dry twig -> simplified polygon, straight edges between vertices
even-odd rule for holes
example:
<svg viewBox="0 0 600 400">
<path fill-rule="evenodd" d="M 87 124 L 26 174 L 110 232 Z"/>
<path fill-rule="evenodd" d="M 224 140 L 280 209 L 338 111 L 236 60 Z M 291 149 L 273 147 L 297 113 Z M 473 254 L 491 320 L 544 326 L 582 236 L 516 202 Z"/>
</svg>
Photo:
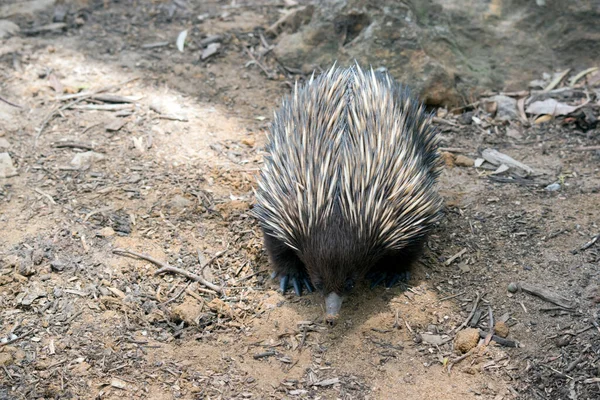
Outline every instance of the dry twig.
<svg viewBox="0 0 600 400">
<path fill-rule="evenodd" d="M 17 341 L 33 333 L 33 329 L 32 329 L 19 336 L 7 341 L 8 342 L 0 343 L 0 347 L 2 347 L 8 345 Z"/>
<path fill-rule="evenodd" d="M 158 275 L 170 272 L 179 274 L 198 282 L 215 291 L 221 294 L 224 294 L 224 289 L 221 287 L 212 283 L 200 276 L 185 270 L 175 267 L 171 266 L 167 263 L 157 260 L 150 256 L 145 254 L 139 253 L 124 249 L 114 249 L 113 253 L 120 255 L 127 255 L 136 257 L 150 262 L 160 267 L 160 270 L 155 271 L 154 275 Z"/>
<path fill-rule="evenodd" d="M 472 309 L 469 315 L 465 321 L 456 329 L 455 328 L 454 332 L 458 332 L 467 326 L 467 325 L 472 318 L 476 311 L 481 297 L 478 293 Z"/>
<path fill-rule="evenodd" d="M 74 100 L 65 105 L 57 107 L 46 116 L 42 122 L 35 137 L 34 142 L 34 147 L 36 146 L 39 138 L 43 132 L 45 128 L 50 121 L 54 117 L 61 112 L 85 100 L 89 99 L 98 94 L 104 92 L 120 87 L 140 78 L 136 77 L 114 85 L 107 86 L 103 88 L 93 91 Z"/>
</svg>

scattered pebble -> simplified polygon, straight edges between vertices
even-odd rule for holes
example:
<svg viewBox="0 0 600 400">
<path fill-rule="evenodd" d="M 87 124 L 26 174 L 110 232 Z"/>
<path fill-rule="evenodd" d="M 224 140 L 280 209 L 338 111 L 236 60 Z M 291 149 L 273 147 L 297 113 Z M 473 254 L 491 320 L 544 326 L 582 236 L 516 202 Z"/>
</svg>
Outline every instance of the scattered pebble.
<svg viewBox="0 0 600 400">
<path fill-rule="evenodd" d="M 502 95 L 496 95 L 486 101 L 495 103 L 495 119 L 501 121 L 505 121 L 514 120 L 518 118 L 517 109 L 517 100 L 511 97 Z"/>
<path fill-rule="evenodd" d="M 561 185 L 558 183 L 553 183 L 545 187 L 545 190 L 548 191 L 557 191 L 561 189 Z"/>
<path fill-rule="evenodd" d="M 500 337 L 505 338 L 508 336 L 509 332 L 509 328 L 507 324 L 503 321 L 498 321 L 494 326 L 494 330 L 496 335 Z"/>
<path fill-rule="evenodd" d="M 474 160 L 466 156 L 462 155 L 458 155 L 455 160 L 454 162 L 456 166 L 463 167 L 473 167 L 474 165 Z"/>
<path fill-rule="evenodd" d="M 466 353 L 472 349 L 476 347 L 480 339 L 479 330 L 475 328 L 467 328 L 457 333 L 455 340 L 455 348 L 462 353 Z"/>
<path fill-rule="evenodd" d="M 15 34 L 20 30 L 19 26 L 11 21 L 7 20 L 0 20 L 0 39 L 2 39 L 6 38 Z"/>
<path fill-rule="evenodd" d="M 10 365 L 14 363 L 14 360 L 13 355 L 7 352 L 1 352 L 0 355 L 0 366 L 5 367 Z"/>
<path fill-rule="evenodd" d="M 5 152 L 6 153 L 0 153 L 0 178 L 8 178 L 17 175 L 17 172 L 13 165 L 12 160 L 9 154 Z"/>
<path fill-rule="evenodd" d="M 444 342 L 443 336 L 439 335 L 425 333 L 423 333 L 420 335 L 423 342 L 435 345 L 442 345 Z"/>
<path fill-rule="evenodd" d="M 173 319 L 176 321 L 182 321 L 189 325 L 196 325 L 202 311 L 202 305 L 197 302 L 199 301 L 189 298 L 191 299 L 186 299 L 183 303 L 173 308 L 172 313 Z"/>
<path fill-rule="evenodd" d="M 83 168 L 89 166 L 95 162 L 100 161 L 105 159 L 105 155 L 92 151 L 86 151 L 88 152 L 79 153 L 75 155 L 70 164 L 77 168 Z"/>
<path fill-rule="evenodd" d="M 511 293 L 516 293 L 519 289 L 519 287 L 517 283 L 512 282 L 508 285 L 507 290 Z"/>
<path fill-rule="evenodd" d="M 98 231 L 97 236 L 102 237 L 111 237 L 115 235 L 115 232 L 113 228 L 111 227 L 105 227 Z"/>
<path fill-rule="evenodd" d="M 455 164 L 455 158 L 454 154 L 444 151 L 446 152 L 441 152 L 441 157 L 446 167 L 451 168 L 453 168 Z"/>
</svg>

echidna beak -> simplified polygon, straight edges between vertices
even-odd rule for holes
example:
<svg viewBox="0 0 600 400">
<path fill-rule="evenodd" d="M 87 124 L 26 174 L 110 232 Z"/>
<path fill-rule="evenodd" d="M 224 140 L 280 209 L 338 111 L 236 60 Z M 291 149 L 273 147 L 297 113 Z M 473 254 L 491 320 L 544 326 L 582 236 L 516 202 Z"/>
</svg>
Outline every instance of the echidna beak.
<svg viewBox="0 0 600 400">
<path fill-rule="evenodd" d="M 336 322 L 339 316 L 340 309 L 342 304 L 343 298 L 334 292 L 330 292 L 325 298 L 326 311 L 325 320 L 327 324 L 331 325 L 335 325 Z"/>
</svg>

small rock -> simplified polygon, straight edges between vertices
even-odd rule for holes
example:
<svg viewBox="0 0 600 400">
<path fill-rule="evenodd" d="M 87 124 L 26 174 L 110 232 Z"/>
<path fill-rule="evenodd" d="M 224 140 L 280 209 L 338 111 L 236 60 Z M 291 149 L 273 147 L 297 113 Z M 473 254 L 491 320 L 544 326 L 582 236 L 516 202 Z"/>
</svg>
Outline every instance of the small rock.
<svg viewBox="0 0 600 400">
<path fill-rule="evenodd" d="M 110 386 L 120 389 L 126 389 L 127 386 L 126 382 L 120 379 L 116 378 L 112 378 L 111 381 Z"/>
<path fill-rule="evenodd" d="M 449 152 L 441 152 L 441 157 L 446 167 L 451 168 L 453 168 L 455 164 L 455 155 Z"/>
<path fill-rule="evenodd" d="M 570 344 L 571 342 L 571 336 L 569 335 L 563 335 L 555 340 L 555 343 L 557 347 L 564 347 Z"/>
<path fill-rule="evenodd" d="M 105 227 L 101 229 L 101 230 L 97 232 L 97 236 L 106 238 L 107 237 L 111 237 L 115 235 L 115 232 L 113 228 L 111 227 Z"/>
<path fill-rule="evenodd" d="M 46 292 L 45 291 L 42 287 L 35 284 L 25 293 L 25 296 L 21 299 L 20 304 L 27 306 L 31 305 L 37 298 L 46 296 Z"/>
<path fill-rule="evenodd" d="M 471 269 L 469 265 L 464 263 L 459 265 L 459 270 L 460 268 L 461 273 L 467 273 L 471 272 Z"/>
<path fill-rule="evenodd" d="M 517 109 L 517 100 L 511 97 L 501 95 L 497 95 L 487 100 L 488 103 L 496 103 L 495 112 L 495 119 L 501 121 L 505 121 L 514 120 L 518 118 Z"/>
<path fill-rule="evenodd" d="M 458 122 L 463 125 L 469 125 L 472 123 L 472 119 L 474 114 L 472 111 L 461 114 L 458 118 Z"/>
<path fill-rule="evenodd" d="M 508 285 L 507 290 L 511 293 L 516 293 L 519 289 L 519 285 L 513 282 Z"/>
<path fill-rule="evenodd" d="M 472 167 L 474 166 L 474 162 L 475 161 L 470 158 L 463 155 L 458 155 L 455 160 L 454 162 L 456 166 L 463 167 Z"/>
<path fill-rule="evenodd" d="M 561 189 L 561 185 L 560 184 L 555 182 L 545 187 L 545 190 L 548 191 L 557 191 Z"/>
<path fill-rule="evenodd" d="M 17 172 L 13 165 L 12 160 L 9 154 L 5 152 L 4 153 L 0 153 L 0 178 L 8 178 L 17 175 Z"/>
<path fill-rule="evenodd" d="M 0 39 L 4 39 L 5 38 L 13 35 L 17 33 L 20 29 L 18 25 L 11 21 L 7 20 L 0 20 Z"/>
<path fill-rule="evenodd" d="M 249 147 L 254 147 L 255 143 L 255 139 L 251 138 L 246 138 L 242 139 L 241 143 Z"/>
<path fill-rule="evenodd" d="M 461 353 L 465 353 L 476 347 L 478 343 L 480 338 L 479 334 L 479 330 L 475 328 L 467 328 L 457 333 L 455 340 L 455 348 L 461 352 Z"/>
<path fill-rule="evenodd" d="M 42 262 L 44 258 L 44 251 L 41 249 L 35 249 L 32 255 L 32 261 L 34 265 L 40 265 Z"/>
<path fill-rule="evenodd" d="M 78 168 L 83 168 L 89 166 L 95 162 L 105 159 L 105 155 L 92 151 L 86 151 L 88 152 L 79 153 L 75 155 L 70 164 Z"/>
<path fill-rule="evenodd" d="M 505 338 L 507 337 L 509 333 L 509 329 L 508 325 L 504 322 L 502 321 L 498 321 L 494 326 L 494 330 L 496 335 L 500 337 Z"/>
<path fill-rule="evenodd" d="M 182 210 L 182 209 L 190 207 L 192 205 L 192 201 L 180 195 L 176 195 L 170 200 L 169 204 L 171 208 L 178 210 Z"/>
<path fill-rule="evenodd" d="M 58 260 L 53 260 L 50 264 L 52 270 L 58 272 L 63 271 L 65 267 L 64 263 Z"/>
<path fill-rule="evenodd" d="M 520 138 L 521 140 L 523 136 L 517 129 L 509 128 L 508 130 L 507 128 L 506 134 L 508 137 L 519 140 Z"/>
<path fill-rule="evenodd" d="M 187 299 L 181 304 L 173 308 L 172 313 L 172 318 L 177 322 L 182 321 L 189 325 L 196 325 L 202 311 L 202 305 L 198 303 L 195 299 Z"/>
<path fill-rule="evenodd" d="M 80 376 L 88 374 L 88 370 L 92 367 L 91 366 L 90 364 L 84 361 L 83 361 L 73 368 L 72 372 L 76 375 Z"/>
<path fill-rule="evenodd" d="M 234 314 L 229 304 L 226 303 L 222 300 L 218 298 L 214 298 L 209 304 L 208 302 L 208 307 L 213 311 L 217 312 L 218 314 L 223 315 L 228 317 L 232 317 Z"/>
<path fill-rule="evenodd" d="M 106 131 L 111 132 L 116 132 L 120 130 L 127 122 L 127 120 L 123 118 L 115 118 L 106 124 L 105 127 Z"/>
<path fill-rule="evenodd" d="M 14 363 L 14 360 L 13 355 L 8 352 L 4 352 L 0 353 L 0 366 L 6 367 Z"/>
<path fill-rule="evenodd" d="M 423 342 L 435 345 L 442 345 L 444 342 L 443 336 L 432 334 L 423 333 L 420 335 Z"/>
<path fill-rule="evenodd" d="M 0 149 L 6 149 L 10 148 L 10 144 L 6 139 L 2 138 L 0 138 Z"/>
</svg>

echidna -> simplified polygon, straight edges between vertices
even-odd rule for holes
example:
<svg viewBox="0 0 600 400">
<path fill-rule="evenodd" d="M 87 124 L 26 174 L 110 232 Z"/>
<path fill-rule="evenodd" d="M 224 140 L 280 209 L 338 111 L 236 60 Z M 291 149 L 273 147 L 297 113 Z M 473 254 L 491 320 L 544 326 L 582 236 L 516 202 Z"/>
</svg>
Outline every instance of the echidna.
<svg viewBox="0 0 600 400">
<path fill-rule="evenodd" d="M 370 275 L 376 285 L 384 281 L 389 287 L 405 276 L 411 263 L 419 254 L 426 236 L 439 217 L 442 203 L 435 187 L 439 171 L 436 133 L 422 104 L 412 97 L 408 89 L 396 83 L 388 73 L 363 70 L 356 65 L 349 68 L 333 67 L 318 77 L 313 76 L 305 86 L 295 88 L 276 113 L 270 129 L 263 168 L 259 177 L 254 210 L 264 234 L 265 246 L 274 270 L 273 276 L 279 276 L 281 290 L 285 292 L 290 281 L 297 295 L 301 295 L 303 286 L 312 292 L 313 286 L 325 296 L 326 320 L 332 324 L 339 314 L 343 298 L 357 281 Z"/>
</svg>

